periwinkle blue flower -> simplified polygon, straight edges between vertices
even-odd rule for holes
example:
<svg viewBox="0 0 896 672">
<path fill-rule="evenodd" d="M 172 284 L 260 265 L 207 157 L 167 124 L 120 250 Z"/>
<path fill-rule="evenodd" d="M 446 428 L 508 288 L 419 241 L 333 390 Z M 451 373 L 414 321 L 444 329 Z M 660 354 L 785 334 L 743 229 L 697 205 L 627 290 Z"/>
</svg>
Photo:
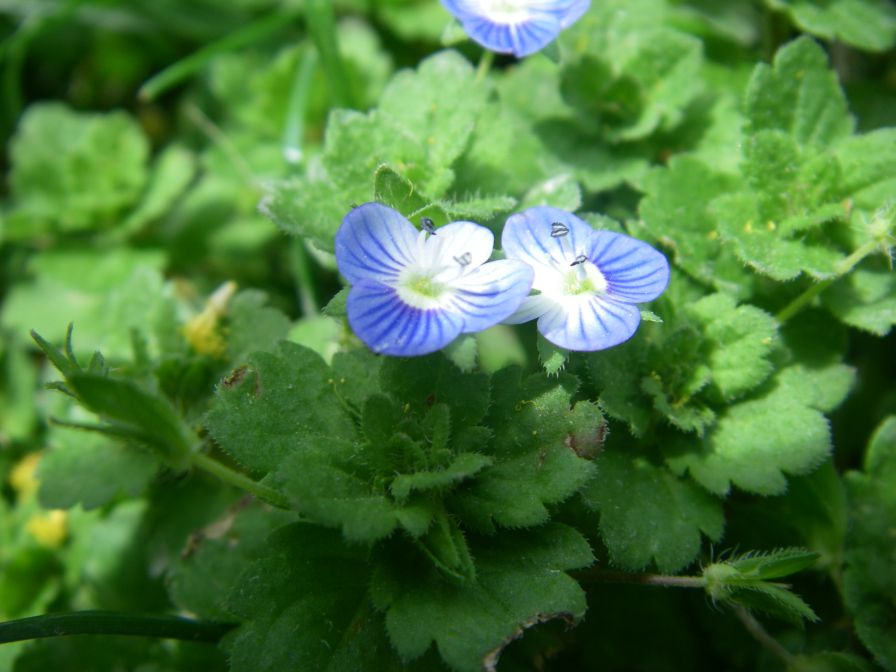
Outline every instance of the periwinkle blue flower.
<svg viewBox="0 0 896 672">
<path fill-rule="evenodd" d="M 562 30 L 572 25 L 586 12 L 590 5 L 590 0 L 442 0 L 443 6 L 460 21 L 468 35 L 475 41 L 489 50 L 501 53 L 510 53 L 520 58 L 541 50 L 554 40 Z"/>
<path fill-rule="evenodd" d="M 335 236 L 335 253 L 339 271 L 352 284 L 346 306 L 348 321 L 356 335 L 375 352 L 398 356 L 424 355 L 445 347 L 460 334 L 481 331 L 505 319 L 515 312 L 531 289 L 534 271 L 526 264 L 515 260 L 488 261 L 493 249 L 494 236 L 487 228 L 470 222 L 455 222 L 435 229 L 428 221 L 424 231 L 419 231 L 397 211 L 378 203 L 366 203 L 349 211 Z"/>
<path fill-rule="evenodd" d="M 640 311 L 635 304 L 654 300 L 666 289 L 669 279 L 669 266 L 665 256 L 646 243 L 619 233 L 596 230 L 571 213 L 551 207 L 535 207 L 509 217 L 503 230 L 502 247 L 507 258 L 523 261 L 534 269 L 533 289 L 539 292 L 525 299 L 520 308 L 506 323 L 519 323 L 538 318 L 537 328 L 545 338 L 559 347 L 576 351 L 592 351 L 606 349 L 628 340 L 636 331 L 640 321 Z"/>
</svg>

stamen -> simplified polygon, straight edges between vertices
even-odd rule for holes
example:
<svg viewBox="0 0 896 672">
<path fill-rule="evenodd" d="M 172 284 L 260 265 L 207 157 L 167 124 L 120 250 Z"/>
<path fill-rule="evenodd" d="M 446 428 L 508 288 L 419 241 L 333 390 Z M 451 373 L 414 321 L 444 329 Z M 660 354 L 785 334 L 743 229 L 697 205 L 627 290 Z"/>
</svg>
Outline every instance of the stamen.
<svg viewBox="0 0 896 672">
<path fill-rule="evenodd" d="M 585 254 L 579 254 L 575 259 L 569 266 L 573 267 L 584 263 L 589 260 Z"/>
<path fill-rule="evenodd" d="M 466 267 L 472 262 L 472 257 L 471 252 L 466 252 L 459 257 L 454 255 L 453 259 L 462 267 Z"/>
<path fill-rule="evenodd" d="M 568 235 L 569 229 L 567 226 L 560 222 L 555 222 L 551 224 L 551 236 L 555 238 L 559 238 Z"/>
<path fill-rule="evenodd" d="M 425 232 L 431 235 L 436 235 L 435 227 L 434 223 L 432 219 L 427 217 L 422 217 L 420 221 L 421 226 Z"/>
</svg>

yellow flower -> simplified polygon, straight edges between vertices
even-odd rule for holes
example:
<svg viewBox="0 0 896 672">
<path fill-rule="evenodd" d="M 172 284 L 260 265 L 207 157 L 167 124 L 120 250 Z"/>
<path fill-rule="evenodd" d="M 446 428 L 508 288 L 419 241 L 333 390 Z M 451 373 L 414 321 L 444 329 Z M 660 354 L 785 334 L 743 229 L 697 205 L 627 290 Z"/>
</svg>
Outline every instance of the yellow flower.
<svg viewBox="0 0 896 672">
<path fill-rule="evenodd" d="M 67 523 L 67 511 L 56 509 L 34 514 L 26 523 L 26 531 L 41 545 L 47 548 L 58 548 L 65 540 L 68 534 Z"/>
<path fill-rule="evenodd" d="M 24 500 L 34 493 L 35 493 L 39 485 L 35 472 L 42 456 L 41 452 L 33 452 L 24 456 L 12 469 L 9 476 L 9 482 L 11 486 L 17 493 L 20 500 Z"/>
<path fill-rule="evenodd" d="M 226 343 L 217 329 L 218 323 L 226 310 L 227 304 L 237 290 L 237 284 L 229 280 L 216 290 L 209 298 L 204 309 L 187 323 L 183 328 L 184 337 L 195 352 L 213 356 L 219 356 L 223 354 L 226 348 Z"/>
</svg>

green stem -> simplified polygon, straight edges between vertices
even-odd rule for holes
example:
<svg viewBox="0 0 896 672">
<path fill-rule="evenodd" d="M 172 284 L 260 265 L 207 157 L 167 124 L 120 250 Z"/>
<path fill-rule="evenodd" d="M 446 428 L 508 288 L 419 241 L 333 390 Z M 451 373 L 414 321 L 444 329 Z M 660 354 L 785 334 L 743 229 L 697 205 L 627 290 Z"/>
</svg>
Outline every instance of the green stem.
<svg viewBox="0 0 896 672">
<path fill-rule="evenodd" d="M 315 298 L 311 259 L 305 246 L 305 241 L 299 237 L 292 241 L 291 248 L 291 259 L 297 282 L 297 289 L 303 314 L 307 317 L 312 317 L 318 313 L 318 305 Z"/>
<path fill-rule="evenodd" d="M 475 81 L 480 82 L 484 80 L 493 64 L 495 53 L 489 50 L 485 50 L 483 53 L 476 70 Z"/>
<path fill-rule="evenodd" d="M 313 76 L 317 63 L 317 53 L 312 49 L 308 49 L 301 60 L 297 67 L 290 95 L 286 123 L 283 136 L 283 157 L 290 165 L 298 165 L 303 157 L 302 143 L 303 145 L 304 125 L 310 95 Z"/>
<path fill-rule="evenodd" d="M 296 17 L 288 13 L 279 13 L 266 16 L 210 44 L 196 52 L 174 63 L 155 75 L 143 84 L 138 92 L 139 100 L 150 101 L 177 84 L 191 76 L 219 54 L 241 48 L 259 41 L 284 27 Z"/>
<path fill-rule="evenodd" d="M 126 635 L 190 641 L 216 643 L 228 632 L 234 628 L 234 624 L 207 621 L 198 621 L 174 616 L 143 614 L 134 614 L 100 611 L 84 611 L 64 614 L 48 614 L 0 623 L 0 644 L 43 638 L 70 635 Z"/>
<path fill-rule="evenodd" d="M 340 53 L 332 0 L 306 0 L 306 17 L 310 34 L 320 57 L 335 101 L 338 106 L 350 108 L 354 107 L 348 78 Z"/>
<path fill-rule="evenodd" d="M 707 580 L 703 577 L 693 576 L 674 576 L 640 573 L 631 573 L 608 570 L 593 569 L 574 573 L 575 578 L 586 583 L 611 583 L 630 584 L 684 588 L 705 588 Z"/>
<path fill-rule="evenodd" d="M 795 661 L 795 656 L 788 651 L 784 646 L 770 635 L 759 622 L 746 608 L 741 605 L 735 605 L 734 608 L 735 613 L 744 626 L 754 639 L 770 652 L 785 663 L 788 667 Z"/>
<path fill-rule="evenodd" d="M 860 261 L 873 252 L 880 248 L 880 241 L 872 240 L 867 242 L 836 265 L 834 277 L 818 282 L 811 286 L 776 314 L 776 318 L 780 324 L 783 324 L 812 302 L 815 298 L 831 285 L 853 269 Z"/>
<path fill-rule="evenodd" d="M 201 452 L 195 452 L 191 458 L 192 466 L 205 471 L 215 476 L 221 480 L 237 488 L 247 492 L 275 507 L 287 510 L 291 509 L 289 502 L 281 493 L 248 477 Z"/>
</svg>

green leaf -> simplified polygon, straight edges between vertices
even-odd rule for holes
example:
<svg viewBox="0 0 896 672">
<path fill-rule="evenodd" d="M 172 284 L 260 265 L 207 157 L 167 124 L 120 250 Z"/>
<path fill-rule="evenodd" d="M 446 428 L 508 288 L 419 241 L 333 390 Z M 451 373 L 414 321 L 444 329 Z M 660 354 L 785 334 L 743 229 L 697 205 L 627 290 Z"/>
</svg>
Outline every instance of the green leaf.
<svg viewBox="0 0 896 672">
<path fill-rule="evenodd" d="M 545 339 L 540 332 L 537 336 L 537 346 L 539 358 L 546 374 L 550 376 L 556 375 L 560 373 L 566 365 L 570 352 L 555 345 L 546 339 Z"/>
<path fill-rule="evenodd" d="M 146 182 L 149 144 L 136 123 L 123 112 L 93 114 L 76 112 L 59 103 L 32 104 L 23 116 L 10 148 L 12 167 L 10 184 L 13 200 L 13 210 L 7 225 L 14 235 L 31 236 L 40 230 L 67 231 L 113 227 L 124 210 L 135 204 Z"/>
<path fill-rule="evenodd" d="M 731 601 L 742 605 L 752 610 L 757 610 L 782 619 L 796 625 L 801 625 L 804 621 L 817 622 L 819 618 L 814 611 L 803 599 L 786 588 L 777 585 L 761 582 L 756 582 L 734 587 L 727 599 Z"/>
<path fill-rule="evenodd" d="M 436 572 L 409 557 L 404 566 L 383 563 L 374 577 L 374 599 L 378 608 L 386 611 L 386 626 L 393 645 L 404 660 L 419 658 L 434 642 L 441 656 L 451 669 L 474 672 L 495 664 L 504 646 L 534 625 L 556 617 L 571 621 L 581 618 L 586 608 L 584 591 L 564 572 L 591 564 L 593 557 L 586 540 L 572 528 L 555 523 L 529 531 L 503 533 L 499 537 L 471 540 L 471 549 L 476 560 L 477 573 L 475 582 L 458 585 L 447 582 Z"/>
<path fill-rule="evenodd" d="M 816 468 L 829 454 L 831 443 L 828 422 L 816 406 L 827 406 L 821 398 L 813 399 L 814 377 L 794 369 L 785 369 L 772 379 L 771 385 L 763 393 L 729 407 L 700 445 L 682 444 L 666 460 L 677 471 L 688 470 L 697 481 L 711 492 L 722 495 L 728 492 L 732 483 L 747 491 L 767 495 L 782 494 L 788 485 L 784 474 L 804 474 Z"/>
<path fill-rule="evenodd" d="M 852 136 L 839 143 L 836 149 L 836 155 L 842 167 L 842 188 L 844 193 L 848 193 L 857 207 L 875 210 L 885 205 L 896 191 L 896 128 L 883 128 L 861 135 Z"/>
<path fill-rule="evenodd" d="M 838 363 L 815 367 L 798 364 L 783 369 L 778 375 L 779 382 L 804 404 L 823 412 L 833 411 L 842 403 L 852 389 L 856 379 L 856 371 L 852 367 Z"/>
<path fill-rule="evenodd" d="M 865 457 L 863 472 L 852 471 L 845 474 L 850 512 L 848 529 L 844 551 L 845 567 L 843 578 L 845 604 L 854 619 L 856 630 L 861 640 L 885 669 L 896 669 L 896 640 L 892 637 L 896 624 L 896 605 L 893 600 L 896 590 L 896 575 L 892 570 L 896 544 L 892 531 L 896 513 L 896 490 L 892 487 L 896 479 L 896 417 L 888 416 L 876 429 L 869 443 Z"/>
<path fill-rule="evenodd" d="M 858 268 L 826 290 L 822 298 L 823 304 L 839 319 L 846 324 L 869 332 L 878 336 L 886 336 L 896 322 L 896 272 L 880 265 L 876 268 Z"/>
<path fill-rule="evenodd" d="M 322 163 L 305 177 L 275 184 L 261 203 L 261 210 L 287 232 L 310 238 L 321 250 L 332 250 L 333 238 L 340 221 L 353 205 L 375 200 L 375 171 L 385 163 L 403 179 L 389 185 L 389 198 L 408 199 L 412 184 L 414 193 L 426 194 L 425 203 L 443 197 L 454 181 L 452 165 L 465 149 L 478 117 L 485 107 L 488 85 L 475 81 L 472 67 L 456 52 L 444 51 L 424 60 L 416 71 L 402 71 L 396 74 L 381 96 L 379 108 L 366 114 L 343 110 L 333 111 L 328 121 Z"/>
<path fill-rule="evenodd" d="M 469 196 L 456 200 L 445 200 L 439 201 L 438 206 L 447 213 L 449 219 L 453 221 L 462 220 L 470 220 L 478 222 L 486 222 L 501 214 L 511 212 L 518 202 L 513 197 L 497 195 L 487 196 L 477 196 Z"/>
<path fill-rule="evenodd" d="M 280 529 L 271 537 L 269 554 L 250 565 L 231 589 L 226 602 L 227 611 L 244 622 L 225 642 L 233 672 L 271 672 L 287 670 L 318 670 L 332 672 L 353 668 L 363 659 L 365 668 L 378 672 L 399 669 L 383 632 L 382 618 L 372 610 L 367 593 L 369 577 L 364 546 L 345 546 L 336 533 L 309 525 L 293 524 Z"/>
<path fill-rule="evenodd" d="M 571 408 L 571 396 L 578 383 L 573 377 L 561 375 L 557 380 L 535 375 L 522 381 L 519 368 L 508 368 L 497 372 L 493 378 L 493 401 L 486 424 L 495 431 L 491 454 L 496 464 L 483 470 L 471 484 L 451 498 L 451 504 L 466 523 L 474 528 L 489 531 L 495 526 L 524 527 L 541 524 L 550 518 L 546 506 L 566 500 L 594 475 L 594 467 L 590 459 L 601 447 L 605 430 L 602 415 L 595 404 L 583 400 Z"/>
<path fill-rule="evenodd" d="M 236 294 L 227 306 L 226 340 L 227 344 L 227 360 L 234 365 L 244 364 L 250 353 L 274 350 L 277 342 L 285 339 L 290 327 L 289 319 L 281 311 L 266 305 L 268 299 L 264 293 L 256 290 L 245 290 Z"/>
<path fill-rule="evenodd" d="M 192 153 L 177 145 L 172 145 L 160 154 L 154 163 L 147 187 L 135 209 L 131 211 L 120 227 L 125 231 L 130 232 L 136 231 L 167 213 L 175 202 L 188 187 L 196 172 L 196 162 Z"/>
<path fill-rule="evenodd" d="M 719 231 L 724 241 L 730 243 L 738 257 L 756 271 L 778 281 L 790 280 L 805 272 L 818 279 L 830 278 L 837 274 L 838 264 L 845 256 L 823 242 L 816 242 L 796 232 L 785 233 L 776 221 L 763 219 L 759 200 L 756 195 L 748 192 L 742 192 L 719 197 L 712 202 L 711 211 L 718 220 Z M 835 218 L 835 211 L 821 210 L 819 224 L 825 220 Z"/>
<path fill-rule="evenodd" d="M 454 167 L 457 179 L 454 188 L 462 193 L 522 194 L 535 183 L 549 176 L 542 166 L 547 149 L 536 134 L 530 122 L 515 110 L 491 101 L 482 111 L 469 140 L 469 145 Z"/>
<path fill-rule="evenodd" d="M 799 143 L 818 146 L 832 145 L 850 136 L 853 130 L 854 122 L 848 111 L 846 100 L 835 73 L 829 68 L 827 56 L 822 48 L 810 38 L 802 37 L 782 47 L 776 54 L 772 65 L 760 64 L 756 66 L 747 89 L 744 106 L 747 120 L 746 133 L 751 136 L 762 130 L 783 130 Z"/>
<path fill-rule="evenodd" d="M 642 436 L 647 429 L 651 414 L 651 409 L 642 392 L 642 376 L 646 366 L 647 350 L 646 344 L 641 339 L 632 339 L 616 347 L 588 356 L 587 361 L 589 374 L 598 391 L 600 408 L 609 416 L 626 423 L 631 433 L 636 437 Z"/>
<path fill-rule="evenodd" d="M 767 579 L 783 577 L 802 570 L 812 565 L 817 558 L 817 554 L 801 549 L 781 549 L 764 553 L 749 553 L 734 559 L 709 565 L 703 571 L 707 593 L 715 601 L 723 601 L 741 605 L 753 610 L 758 610 L 799 625 L 805 620 L 815 622 L 819 620 L 812 608 L 801 598 L 789 590 L 788 586 L 777 583 L 769 583 Z"/>
<path fill-rule="evenodd" d="M 429 356 L 403 359 L 388 358 L 383 362 L 380 375 L 381 387 L 401 401 L 406 402 L 411 409 L 422 415 L 435 403 L 445 403 L 450 407 L 452 421 L 456 427 L 478 425 L 488 410 L 490 387 L 488 376 L 481 373 L 463 373 L 444 355 L 437 353 Z"/>
<path fill-rule="evenodd" d="M 731 560 L 726 563 L 738 570 L 742 578 L 755 578 L 761 580 L 766 580 L 784 577 L 797 573 L 814 565 L 819 557 L 818 553 L 799 548 L 785 548 L 771 551 L 747 553 Z"/>
<path fill-rule="evenodd" d="M 425 165 L 429 170 L 421 175 L 424 191 L 440 196 L 454 179 L 449 167 L 465 149 L 467 141 L 486 102 L 489 89 L 485 83 L 475 81 L 473 67 L 455 51 L 447 50 L 423 60 L 416 72 L 406 71 L 398 72 L 382 94 L 378 112 L 381 117 L 388 119 L 395 129 L 399 129 L 414 143 L 423 148 Z"/>
<path fill-rule="evenodd" d="M 17 441 L 24 441 L 32 434 L 38 418 L 38 411 L 34 393 L 38 386 L 38 370 L 31 360 L 31 354 L 27 347 L 25 338 L 6 333 L 0 333 L 0 370 L 2 374 L 0 385 L 0 442 Z M 68 362 L 59 352 L 58 361 Z"/>
<path fill-rule="evenodd" d="M 370 459 L 361 445 L 344 439 L 322 436 L 296 440 L 293 452 L 284 458 L 275 473 L 272 484 L 289 497 L 299 511 L 310 520 L 330 527 L 339 527 L 347 540 L 354 542 L 372 542 L 388 536 L 410 516 L 410 530 L 417 536 L 428 527 L 432 515 L 428 508 L 416 506 L 412 503 L 406 506 L 398 504 L 389 497 L 383 482 L 370 467 Z M 372 449 L 388 450 L 388 446 L 376 446 Z"/>
<path fill-rule="evenodd" d="M 431 202 L 417 191 L 415 186 L 406 178 L 384 163 L 377 168 L 374 175 L 374 199 L 396 210 L 407 217 L 414 213 L 424 210 Z"/>
<path fill-rule="evenodd" d="M 141 494 L 149 484 L 159 469 L 158 461 L 147 453 L 130 446 L 114 443 L 101 436 L 63 427 L 54 427 L 50 435 L 50 450 L 42 457 L 37 474 L 40 483 L 39 501 L 45 508 L 70 508 L 80 503 L 87 510 L 103 506 L 120 496 L 135 497 Z"/>
<path fill-rule="evenodd" d="M 391 494 L 400 500 L 405 499 L 413 492 L 421 492 L 429 490 L 447 488 L 474 476 L 493 462 L 492 458 L 478 453 L 459 453 L 446 468 L 435 471 L 427 471 L 408 474 L 400 474 L 394 478 L 390 487 Z"/>
<path fill-rule="evenodd" d="M 46 251 L 33 258 L 29 266 L 35 280 L 16 284 L 6 297 L 0 321 L 3 326 L 23 334 L 33 329 L 52 342 L 63 341 L 68 323 L 74 323 L 78 334 L 78 342 L 102 351 L 110 360 L 119 360 L 131 355 L 131 331 L 135 328 L 151 338 L 159 328 L 172 303 L 160 272 L 166 260 L 160 252 L 118 248 L 113 254 L 107 251 Z M 88 357 L 92 350 L 78 350 L 78 356 Z"/>
<path fill-rule="evenodd" d="M 753 306 L 745 305 L 738 306 L 733 298 L 726 294 L 714 294 L 687 306 L 686 312 L 703 326 L 704 338 L 709 342 L 708 363 L 714 387 L 725 400 L 730 400 L 756 387 L 771 374 L 773 367 L 768 360 L 777 336 L 777 326 L 775 320 L 765 312 Z"/>
<path fill-rule="evenodd" d="M 873 51 L 884 51 L 896 44 L 896 11 L 888 0 L 828 0 L 824 2 L 814 2 L 810 0 L 765 0 L 768 6 L 786 12 L 791 19 L 800 29 L 829 40 L 837 40 L 858 48 Z"/>
<path fill-rule="evenodd" d="M 781 130 L 760 130 L 747 137 L 744 146 L 743 172 L 749 185 L 758 198 L 761 222 L 773 222 L 772 231 L 777 227 L 787 233 L 815 228 L 826 220 L 846 214 L 840 202 L 840 167 L 835 157 L 826 153 L 816 153 L 799 145 L 797 140 Z"/>
<path fill-rule="evenodd" d="M 463 334 L 442 349 L 443 354 L 463 372 L 471 372 L 476 365 L 478 352 L 478 343 L 474 335 L 470 334 Z"/>
<path fill-rule="evenodd" d="M 698 159 L 687 156 L 676 156 L 664 168 L 651 170 L 644 182 L 645 196 L 640 203 L 639 212 L 649 232 L 671 249 L 676 264 L 694 277 L 722 289 L 738 291 L 739 280 L 744 275 L 739 261 L 732 262 L 733 254 L 721 245 L 716 219 L 709 210 L 710 201 L 734 188 L 736 184 L 734 179 L 711 169 Z"/>
<path fill-rule="evenodd" d="M 359 413 L 366 399 L 370 396 L 380 391 L 380 375 L 382 366 L 385 360 L 365 348 L 338 353 L 333 357 L 332 366 L 334 386 L 337 395 L 346 401 L 349 406 Z"/>
<path fill-rule="evenodd" d="M 256 353 L 249 358 L 249 365 L 236 380 L 223 382 L 206 420 L 209 431 L 220 446 L 242 465 L 253 473 L 262 474 L 275 470 L 282 460 L 299 449 L 303 441 L 313 436 L 325 436 L 335 441 L 352 438 L 354 433 L 350 417 L 345 413 L 336 394 L 334 374 L 316 352 L 292 343 L 282 341 L 274 353 Z"/>
<path fill-rule="evenodd" d="M 276 529 L 294 520 L 294 514 L 282 511 L 273 511 L 257 502 L 250 504 L 243 500 L 233 506 L 219 519 L 192 534 L 183 551 L 168 572 L 168 591 L 173 601 L 180 609 L 188 611 L 202 618 L 227 622 L 233 617 L 224 607 L 229 590 L 236 585 L 248 565 L 267 554 L 267 537 Z"/>
<path fill-rule="evenodd" d="M 334 318 L 343 318 L 346 314 L 346 302 L 350 288 L 344 287 L 338 291 L 322 309 L 322 313 L 326 316 Z"/>
<path fill-rule="evenodd" d="M 563 69 L 562 91 L 565 99 L 579 111 L 581 117 L 589 123 L 599 123 L 612 141 L 642 139 L 659 128 L 668 129 L 674 127 L 683 119 L 685 107 L 701 93 L 702 81 L 698 75 L 702 62 L 701 42 L 696 38 L 662 26 L 661 20 L 650 26 L 626 24 L 630 19 L 620 14 L 627 8 L 620 3 L 608 3 L 596 11 L 589 13 L 569 31 L 575 57 Z M 651 12 L 643 9 L 631 13 Z"/>
<path fill-rule="evenodd" d="M 113 430 L 118 426 L 128 432 L 133 432 L 132 436 L 142 444 L 155 452 L 160 458 L 176 468 L 185 468 L 193 448 L 193 439 L 179 416 L 166 399 L 141 388 L 131 380 L 110 378 L 104 375 L 81 371 L 71 373 L 65 377 L 67 384 L 84 406 L 112 424 Z"/>
<path fill-rule="evenodd" d="M 645 460 L 607 451 L 597 461 L 597 476 L 586 485 L 583 495 L 586 503 L 600 513 L 600 534 L 609 551 L 611 562 L 627 570 L 638 571 L 653 562 L 661 573 L 675 573 L 693 562 L 701 548 L 701 532 L 712 541 L 718 541 L 722 535 L 724 520 L 720 502 L 697 486 L 670 473 L 666 469 L 654 466 Z"/>
<path fill-rule="evenodd" d="M 580 208 L 582 203 L 582 196 L 581 189 L 577 181 L 570 174 L 561 174 L 543 181 L 533 186 L 526 192 L 520 205 L 520 209 L 524 209 L 537 206 L 549 206 L 574 212 Z"/>
</svg>

